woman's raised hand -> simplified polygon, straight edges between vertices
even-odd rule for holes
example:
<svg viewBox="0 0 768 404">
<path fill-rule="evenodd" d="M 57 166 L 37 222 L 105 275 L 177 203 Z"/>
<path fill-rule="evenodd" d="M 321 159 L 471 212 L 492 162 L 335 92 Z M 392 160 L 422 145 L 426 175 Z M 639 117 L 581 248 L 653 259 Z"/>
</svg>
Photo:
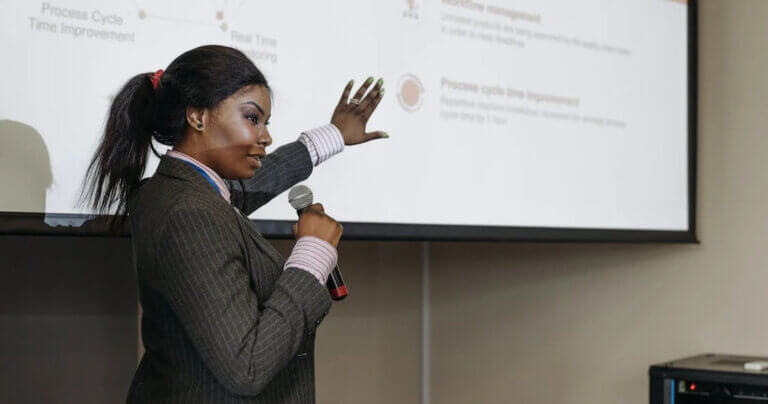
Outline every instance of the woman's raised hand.
<svg viewBox="0 0 768 404">
<path fill-rule="evenodd" d="M 383 79 L 379 79 L 371 90 L 366 93 L 373 81 L 373 77 L 369 77 L 360 87 L 350 100 L 349 96 L 355 81 L 350 81 L 344 89 L 340 100 L 333 113 L 331 121 L 339 130 L 343 136 L 345 145 L 353 145 L 363 143 L 376 138 L 386 138 L 390 137 L 386 133 L 381 131 L 365 132 L 367 123 L 369 118 L 378 105 L 384 94 L 383 83 Z"/>
<path fill-rule="evenodd" d="M 324 213 L 324 209 L 322 204 L 316 203 L 306 208 L 301 214 L 297 223 L 293 225 L 293 231 L 297 240 L 304 236 L 313 236 L 321 239 L 329 243 L 336 249 L 343 231 L 343 226 L 337 222 L 332 218 Z"/>
</svg>

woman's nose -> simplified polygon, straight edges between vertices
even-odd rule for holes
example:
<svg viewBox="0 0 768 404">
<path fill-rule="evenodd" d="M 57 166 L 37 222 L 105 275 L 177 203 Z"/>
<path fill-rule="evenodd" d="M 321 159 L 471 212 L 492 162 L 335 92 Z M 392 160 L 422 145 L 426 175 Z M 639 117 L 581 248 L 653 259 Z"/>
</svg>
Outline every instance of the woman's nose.
<svg viewBox="0 0 768 404">
<path fill-rule="evenodd" d="M 263 145 L 265 147 L 271 145 L 273 141 L 270 134 L 268 129 L 266 127 L 262 132 L 258 141 L 258 143 Z"/>
</svg>

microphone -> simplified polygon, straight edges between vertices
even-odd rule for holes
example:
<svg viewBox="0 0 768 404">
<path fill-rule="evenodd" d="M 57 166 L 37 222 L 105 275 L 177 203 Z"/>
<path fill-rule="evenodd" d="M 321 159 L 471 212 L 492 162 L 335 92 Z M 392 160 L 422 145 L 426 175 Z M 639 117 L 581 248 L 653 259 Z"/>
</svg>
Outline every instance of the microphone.
<svg viewBox="0 0 768 404">
<path fill-rule="evenodd" d="M 296 210 L 298 215 L 300 216 L 306 208 L 313 204 L 313 194 L 310 188 L 304 185 L 297 185 L 290 190 L 288 196 L 289 202 L 294 209 Z M 326 285 L 333 300 L 342 300 L 348 295 L 348 291 L 341 274 L 341 273 L 337 264 L 336 266 L 330 274 Z"/>
</svg>

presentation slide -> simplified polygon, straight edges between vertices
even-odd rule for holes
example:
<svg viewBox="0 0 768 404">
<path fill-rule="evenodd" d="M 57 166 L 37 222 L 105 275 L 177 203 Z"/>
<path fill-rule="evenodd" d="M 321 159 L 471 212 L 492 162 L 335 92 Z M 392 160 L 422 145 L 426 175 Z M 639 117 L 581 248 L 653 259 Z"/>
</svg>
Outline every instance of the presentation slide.
<svg viewBox="0 0 768 404">
<path fill-rule="evenodd" d="M 688 3 L 680 0 L 419 0 L 397 1 L 349 0 L 274 1 L 246 0 L 174 1 L 0 0 L 0 34 L 2 94 L 0 98 L 0 212 L 46 212 L 49 224 L 56 225 L 56 214 L 93 214 L 75 206 L 88 164 L 100 139 L 112 97 L 135 74 L 163 69 L 180 53 L 203 44 L 223 44 L 243 50 L 265 74 L 274 92 L 270 130 L 275 143 L 266 152 L 297 139 L 302 131 L 327 124 L 343 88 L 351 78 L 359 85 L 369 76 L 384 78 L 386 94 L 369 122 L 368 130 L 385 130 L 391 137 L 352 147 L 317 167 L 306 183 L 331 216 L 342 222 L 688 231 Z M 283 194 L 251 215 L 252 219 L 295 221 L 296 214 Z M 152 176 L 159 160 L 153 155 L 144 176 Z M 169 147 L 155 143 L 161 154 Z"/>
</svg>

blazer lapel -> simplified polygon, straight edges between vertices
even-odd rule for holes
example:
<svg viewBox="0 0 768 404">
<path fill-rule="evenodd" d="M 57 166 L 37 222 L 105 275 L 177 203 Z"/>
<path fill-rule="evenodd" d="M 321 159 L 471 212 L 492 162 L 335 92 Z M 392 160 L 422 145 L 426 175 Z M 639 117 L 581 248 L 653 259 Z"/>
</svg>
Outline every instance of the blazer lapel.
<svg viewBox="0 0 768 404">
<path fill-rule="evenodd" d="M 227 209 L 235 210 L 240 219 L 245 222 L 245 226 L 246 232 L 257 245 L 262 252 L 282 270 L 285 260 L 279 252 L 265 239 L 261 235 L 251 222 L 234 206 L 228 203 L 196 170 L 181 160 L 167 155 L 163 155 L 157 168 L 157 172 L 164 175 L 188 181 L 195 187 L 201 190 L 205 195 L 220 203 Z"/>
<path fill-rule="evenodd" d="M 285 263 L 285 259 L 280 252 L 275 249 L 258 231 L 253 224 L 244 216 L 239 212 L 238 212 L 242 218 L 246 221 L 247 225 L 248 233 L 251 238 L 268 257 L 282 270 Z"/>
</svg>

